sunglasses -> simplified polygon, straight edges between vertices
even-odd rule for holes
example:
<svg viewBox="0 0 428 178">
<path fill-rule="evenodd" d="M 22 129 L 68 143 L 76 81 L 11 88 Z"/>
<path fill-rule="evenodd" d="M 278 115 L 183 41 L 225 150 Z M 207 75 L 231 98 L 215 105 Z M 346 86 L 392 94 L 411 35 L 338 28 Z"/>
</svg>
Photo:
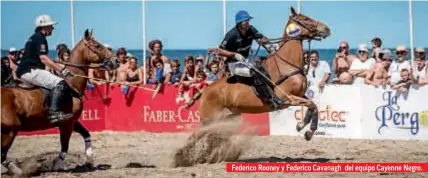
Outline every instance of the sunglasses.
<svg viewBox="0 0 428 178">
<path fill-rule="evenodd" d="M 396 54 L 399 55 L 404 55 L 405 53 L 405 51 L 397 51 Z"/>
</svg>

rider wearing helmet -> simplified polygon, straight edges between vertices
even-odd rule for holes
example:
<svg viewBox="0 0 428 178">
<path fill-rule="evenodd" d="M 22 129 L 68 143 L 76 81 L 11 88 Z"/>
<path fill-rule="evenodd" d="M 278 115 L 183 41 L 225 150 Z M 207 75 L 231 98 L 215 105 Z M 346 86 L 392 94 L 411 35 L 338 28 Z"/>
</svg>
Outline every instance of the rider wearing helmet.
<svg viewBox="0 0 428 178">
<path fill-rule="evenodd" d="M 46 15 L 41 15 L 36 18 L 35 24 L 36 28 L 34 33 L 27 41 L 25 45 L 25 53 L 18 66 L 17 73 L 18 78 L 26 82 L 28 82 L 34 85 L 52 90 L 51 100 L 48 118 L 52 124 L 62 120 L 68 119 L 72 117 L 72 113 L 65 113 L 60 110 L 60 102 L 63 96 L 68 94 L 71 89 L 63 79 L 45 70 L 45 65 L 59 73 L 61 77 L 68 77 L 72 75 L 67 69 L 54 62 L 48 57 L 49 47 L 45 36 L 51 36 L 55 26 L 57 23 L 52 20 L 50 16 Z"/>
<path fill-rule="evenodd" d="M 235 15 L 235 19 L 236 25 L 225 36 L 218 50 L 218 54 L 227 57 L 226 61 L 224 62 L 228 64 L 229 71 L 233 75 L 238 75 L 244 77 L 252 77 L 254 81 L 253 84 L 259 96 L 260 96 L 269 103 L 272 109 L 276 108 L 284 102 L 275 95 L 266 78 L 252 68 L 249 68 L 246 62 L 246 58 L 248 58 L 251 49 L 252 43 L 254 39 L 259 40 L 262 42 L 266 42 L 267 38 L 248 22 L 254 18 L 248 14 L 248 12 L 241 10 Z"/>
</svg>

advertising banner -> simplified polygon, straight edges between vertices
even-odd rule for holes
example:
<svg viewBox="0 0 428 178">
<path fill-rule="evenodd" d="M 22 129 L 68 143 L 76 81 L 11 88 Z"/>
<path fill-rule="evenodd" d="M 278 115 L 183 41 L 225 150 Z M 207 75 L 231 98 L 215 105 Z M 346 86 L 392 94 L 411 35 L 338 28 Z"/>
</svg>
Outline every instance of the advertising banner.
<svg viewBox="0 0 428 178">
<path fill-rule="evenodd" d="M 421 140 L 428 140 L 428 87 L 411 87 L 409 91 L 405 93 L 399 92 L 390 89 L 376 88 L 369 86 L 364 86 L 361 90 L 365 90 L 362 94 L 363 104 L 362 126 L 364 129 L 363 134 L 363 138 L 392 139 L 397 139 L 412 140 L 416 139 Z"/>
<path fill-rule="evenodd" d="M 309 88 L 306 94 L 307 97 L 312 99 L 318 107 L 318 128 L 316 135 L 331 137 L 354 138 L 358 138 L 360 130 L 360 119 L 359 119 L 361 108 L 360 90 L 357 88 L 349 86 L 326 86 L 323 90 L 319 90 L 317 86 Z M 309 129 L 309 124 L 304 130 L 299 133 L 296 130 L 297 123 L 303 119 L 308 107 L 294 106 L 278 112 L 272 112 L 270 120 L 271 135 L 303 135 L 305 130 Z"/>
</svg>

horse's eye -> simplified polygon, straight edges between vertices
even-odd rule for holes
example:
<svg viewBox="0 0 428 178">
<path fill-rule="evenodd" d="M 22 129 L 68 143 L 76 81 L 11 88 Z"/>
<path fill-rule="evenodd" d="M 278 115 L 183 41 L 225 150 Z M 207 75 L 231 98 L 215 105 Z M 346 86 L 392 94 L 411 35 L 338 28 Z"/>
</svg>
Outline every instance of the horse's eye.
<svg viewBox="0 0 428 178">
<path fill-rule="evenodd" d="M 101 44 L 97 44 L 96 47 L 96 48 L 101 49 L 102 47 L 102 45 Z"/>
</svg>

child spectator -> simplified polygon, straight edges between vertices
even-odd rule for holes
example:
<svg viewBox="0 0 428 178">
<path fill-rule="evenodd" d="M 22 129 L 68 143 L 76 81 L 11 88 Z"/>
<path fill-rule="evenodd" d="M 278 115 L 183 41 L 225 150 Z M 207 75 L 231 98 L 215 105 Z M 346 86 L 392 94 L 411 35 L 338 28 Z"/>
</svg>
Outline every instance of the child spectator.
<svg viewBox="0 0 428 178">
<path fill-rule="evenodd" d="M 407 92 L 410 87 L 412 83 L 410 76 L 409 70 L 407 69 L 402 69 L 400 73 L 401 80 L 398 81 L 397 84 L 392 85 L 391 88 L 399 91 L 404 93 Z"/>
<path fill-rule="evenodd" d="M 178 85 L 180 81 L 182 74 L 183 73 L 179 70 L 180 66 L 179 61 L 176 59 L 175 59 L 170 62 L 172 71 L 165 76 L 165 84 L 171 84 Z"/>
<path fill-rule="evenodd" d="M 206 83 L 208 85 L 210 85 L 222 76 L 219 75 L 219 67 L 218 62 L 213 61 L 210 65 L 209 71 L 207 73 L 208 77 Z"/>
<path fill-rule="evenodd" d="M 206 81 L 206 73 L 202 71 L 198 71 L 196 74 L 196 78 L 194 83 L 190 84 L 189 89 L 190 87 L 192 99 L 186 101 L 186 105 L 185 108 L 189 108 L 192 104 L 193 105 L 196 100 L 202 95 L 203 91 L 203 90 L 207 85 L 205 79 Z"/>
<path fill-rule="evenodd" d="M 189 87 L 194 81 L 195 74 L 194 59 L 192 56 L 186 56 L 185 61 L 186 66 L 184 71 L 181 77 L 180 82 L 179 91 L 177 99 L 176 98 L 177 103 L 184 100 L 183 93 L 184 95 L 184 91 L 187 91 Z"/>
</svg>

